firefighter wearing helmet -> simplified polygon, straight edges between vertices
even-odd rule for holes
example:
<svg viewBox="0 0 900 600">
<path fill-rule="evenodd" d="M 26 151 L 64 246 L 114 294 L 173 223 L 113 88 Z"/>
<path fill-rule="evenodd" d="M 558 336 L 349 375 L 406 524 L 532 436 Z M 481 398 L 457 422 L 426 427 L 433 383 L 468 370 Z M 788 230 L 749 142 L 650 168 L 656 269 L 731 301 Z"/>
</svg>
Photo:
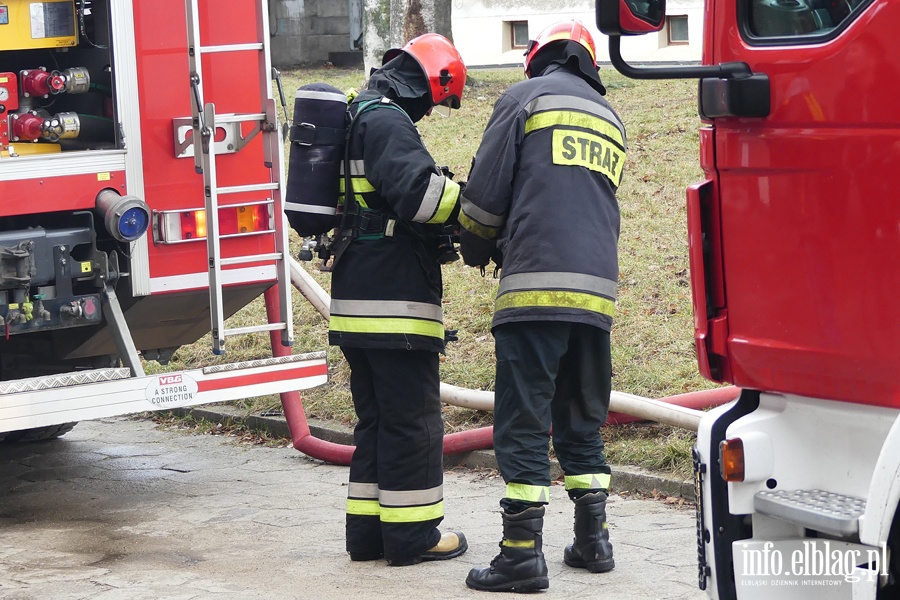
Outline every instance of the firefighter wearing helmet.
<svg viewBox="0 0 900 600">
<path fill-rule="evenodd" d="M 354 435 L 356 448 L 351 461 L 346 516 L 346 548 L 353 561 L 385 559 L 390 565 L 400 566 L 459 557 L 468 547 L 463 533 L 440 531 L 436 528 L 443 518 L 442 420 L 439 393 L 439 353 L 444 351 L 445 333 L 442 321 L 442 282 L 439 258 L 439 241 L 444 225 L 457 219 L 460 186 L 440 171 L 422 141 L 414 124 L 439 105 L 459 108 L 466 78 L 466 68 L 456 48 L 443 36 L 429 32 L 385 53 L 382 66 L 372 73 L 366 87 L 350 104 L 351 123 L 348 138 L 349 172 L 342 176 L 341 190 L 350 186 L 337 244 L 344 244 L 334 258 L 329 342 L 340 347 L 351 369 L 350 386 L 358 421 Z"/>
<path fill-rule="evenodd" d="M 494 449 L 506 487 L 502 501 L 503 536 L 500 553 L 488 567 L 472 569 L 465 581 L 470 588 L 489 591 L 527 591 L 547 588 L 550 581 L 541 545 L 544 511 L 550 495 L 548 444 L 552 425 L 553 447 L 565 475 L 565 487 L 575 507 L 574 542 L 563 552 L 566 565 L 602 573 L 615 567 L 606 524 L 606 501 L 611 472 L 605 458 L 599 430 L 607 418 L 611 387 L 610 329 L 612 325 L 618 273 L 617 249 L 620 218 L 616 196 L 626 156 L 625 126 L 603 97 L 606 91 L 598 75 L 595 47 L 591 34 L 578 20 L 548 26 L 531 42 L 525 57 L 526 80 L 513 85 L 498 99 L 476 155 L 461 201 L 461 251 L 467 265 L 484 268 L 492 258 L 502 269 L 492 325 L 496 354 Z"/>
</svg>

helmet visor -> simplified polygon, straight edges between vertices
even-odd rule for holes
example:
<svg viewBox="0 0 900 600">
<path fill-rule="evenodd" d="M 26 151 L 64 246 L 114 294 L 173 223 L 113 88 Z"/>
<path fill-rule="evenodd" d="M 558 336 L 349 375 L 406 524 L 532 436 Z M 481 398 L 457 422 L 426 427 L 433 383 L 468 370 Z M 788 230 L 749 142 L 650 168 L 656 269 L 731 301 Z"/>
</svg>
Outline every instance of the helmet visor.
<svg viewBox="0 0 900 600">
<path fill-rule="evenodd" d="M 441 116 L 445 118 L 451 116 L 452 110 L 447 101 L 444 103 L 438 104 L 433 107 L 432 112 Z"/>
</svg>

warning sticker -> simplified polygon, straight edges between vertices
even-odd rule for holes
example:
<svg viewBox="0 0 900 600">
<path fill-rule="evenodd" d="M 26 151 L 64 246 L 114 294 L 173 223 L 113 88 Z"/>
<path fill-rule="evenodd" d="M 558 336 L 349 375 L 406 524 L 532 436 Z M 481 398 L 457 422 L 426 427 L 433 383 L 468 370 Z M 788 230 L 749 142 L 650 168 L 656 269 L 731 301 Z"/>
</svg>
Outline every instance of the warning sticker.
<svg viewBox="0 0 900 600">
<path fill-rule="evenodd" d="M 199 391 L 197 382 L 185 374 L 179 373 L 177 374 L 166 374 L 157 376 L 145 390 L 145 397 L 153 405 L 160 408 L 170 408 L 182 406 L 191 402 Z"/>
</svg>

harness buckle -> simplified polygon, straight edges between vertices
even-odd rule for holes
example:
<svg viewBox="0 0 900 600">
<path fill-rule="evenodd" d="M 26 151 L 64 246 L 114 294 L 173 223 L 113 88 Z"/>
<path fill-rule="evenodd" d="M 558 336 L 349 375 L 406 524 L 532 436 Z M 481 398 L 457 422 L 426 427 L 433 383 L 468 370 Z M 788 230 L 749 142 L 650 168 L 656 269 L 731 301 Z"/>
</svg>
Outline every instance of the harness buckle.
<svg viewBox="0 0 900 600">
<path fill-rule="evenodd" d="M 383 233 L 385 224 L 383 215 L 374 211 L 367 211 L 359 216 L 359 224 L 358 226 L 360 233 Z"/>
<path fill-rule="evenodd" d="M 316 138 L 316 125 L 308 122 L 302 122 L 295 125 L 294 135 L 292 137 L 292 141 L 303 146 L 311 146 L 314 142 Z"/>
</svg>

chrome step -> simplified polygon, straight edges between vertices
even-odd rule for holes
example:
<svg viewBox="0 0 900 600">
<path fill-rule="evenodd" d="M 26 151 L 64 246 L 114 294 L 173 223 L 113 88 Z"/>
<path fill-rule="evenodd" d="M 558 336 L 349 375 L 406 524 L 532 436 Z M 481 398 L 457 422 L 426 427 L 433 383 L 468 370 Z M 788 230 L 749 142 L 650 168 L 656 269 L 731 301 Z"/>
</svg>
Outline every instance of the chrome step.
<svg viewBox="0 0 900 600">
<path fill-rule="evenodd" d="M 810 529 L 843 537 L 854 535 L 859 532 L 859 518 L 864 514 L 867 500 L 818 489 L 810 490 L 793 490 L 761 491 L 754 496 L 754 507 L 757 512 L 798 524 Z"/>
</svg>

